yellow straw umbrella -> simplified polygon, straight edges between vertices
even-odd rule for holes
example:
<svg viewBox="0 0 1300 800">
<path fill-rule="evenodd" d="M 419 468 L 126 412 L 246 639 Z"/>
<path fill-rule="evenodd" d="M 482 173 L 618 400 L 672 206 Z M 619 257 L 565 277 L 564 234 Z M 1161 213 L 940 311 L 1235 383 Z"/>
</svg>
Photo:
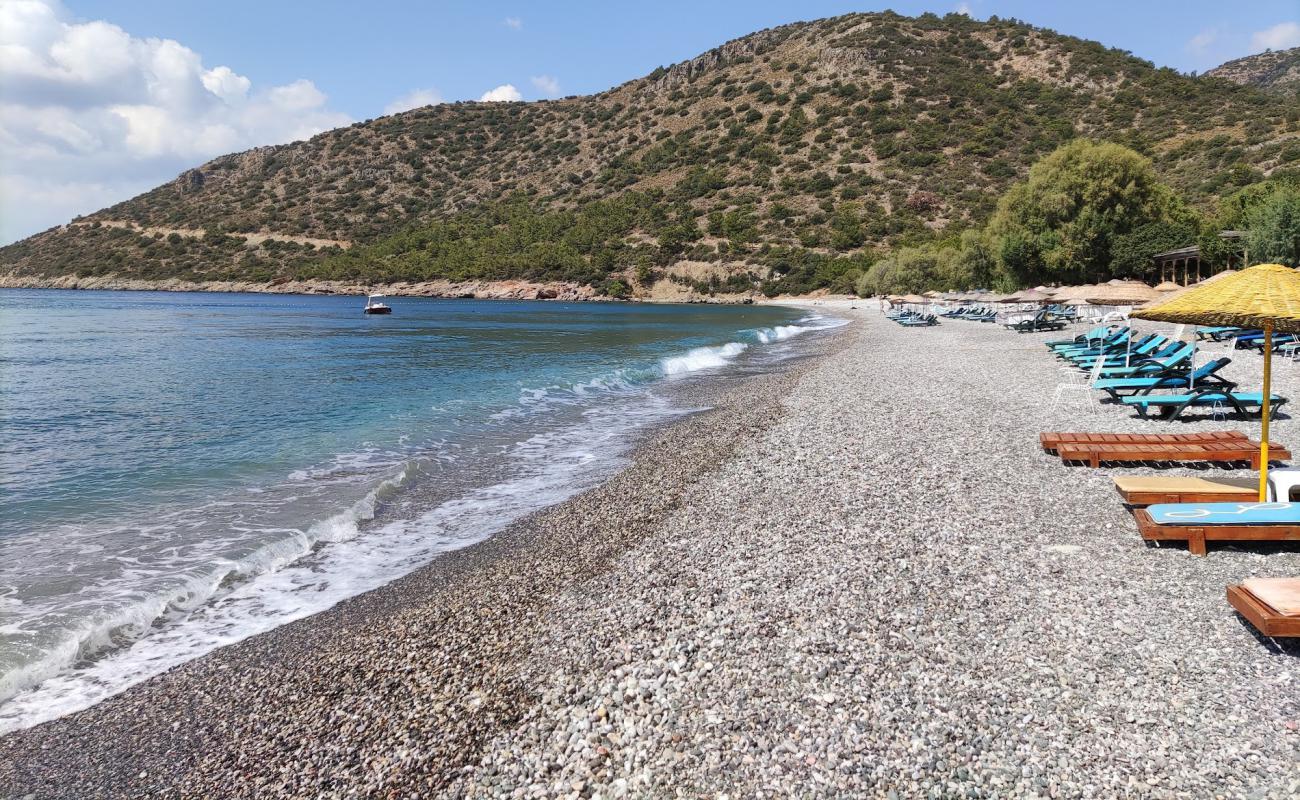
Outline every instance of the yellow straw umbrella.
<svg viewBox="0 0 1300 800">
<path fill-rule="evenodd" d="M 1274 331 L 1300 333 L 1300 271 L 1277 264 L 1265 264 L 1250 267 L 1220 279 L 1191 287 L 1162 302 L 1134 311 L 1132 317 L 1186 324 L 1202 324 L 1260 328 L 1264 333 L 1264 364 L 1261 418 L 1262 424 L 1259 493 L 1259 501 L 1267 500 L 1272 335 Z"/>
</svg>

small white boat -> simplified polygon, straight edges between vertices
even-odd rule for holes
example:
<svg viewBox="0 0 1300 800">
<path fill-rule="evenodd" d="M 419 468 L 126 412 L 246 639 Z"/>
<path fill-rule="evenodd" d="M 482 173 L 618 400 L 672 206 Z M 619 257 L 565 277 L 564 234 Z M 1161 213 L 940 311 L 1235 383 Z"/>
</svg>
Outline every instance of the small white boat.
<svg viewBox="0 0 1300 800">
<path fill-rule="evenodd" d="M 368 296 L 366 305 L 363 312 L 365 314 L 392 314 L 392 308 L 378 300 L 385 295 L 377 294 L 372 294 Z"/>
</svg>

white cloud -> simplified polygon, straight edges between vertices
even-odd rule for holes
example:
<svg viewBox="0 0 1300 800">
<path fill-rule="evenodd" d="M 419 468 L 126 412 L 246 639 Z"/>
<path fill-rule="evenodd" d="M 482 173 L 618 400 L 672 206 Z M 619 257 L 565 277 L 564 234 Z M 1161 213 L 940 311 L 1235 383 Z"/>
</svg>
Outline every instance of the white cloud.
<svg viewBox="0 0 1300 800">
<path fill-rule="evenodd" d="M 1208 28 L 1201 31 L 1189 39 L 1185 45 L 1185 49 L 1194 54 L 1204 54 L 1219 40 L 1219 33 L 1216 29 Z"/>
<path fill-rule="evenodd" d="M 513 30 L 520 30 L 523 26 L 523 21 L 520 17 L 510 16 L 503 19 L 503 24 L 507 27 Z"/>
<path fill-rule="evenodd" d="M 328 109 L 326 96 L 309 79 L 262 89 L 227 65 L 204 68 L 200 54 L 173 40 L 135 37 L 107 21 L 76 22 L 55 0 L 0 0 L 0 71 L 4 76 L 4 92 L 0 99 L 0 147 L 6 156 L 0 164 L 0 243 L 7 242 L 133 196 L 215 156 L 240 149 L 301 139 L 352 121 L 347 115 Z"/>
<path fill-rule="evenodd" d="M 393 114 L 426 106 L 439 104 L 444 101 L 437 89 L 427 88 L 425 89 L 415 89 L 387 104 L 384 109 L 384 114 Z"/>
<path fill-rule="evenodd" d="M 1279 23 L 1269 28 L 1252 34 L 1251 43 L 1253 51 L 1260 51 L 1268 49 L 1279 50 L 1300 46 L 1300 23 L 1293 21 Z"/>
<path fill-rule="evenodd" d="M 968 2 L 960 2 L 955 9 L 956 13 L 968 16 L 972 16 L 972 8 Z"/>
<path fill-rule="evenodd" d="M 289 84 L 271 88 L 268 93 L 268 97 L 275 106 L 292 111 L 304 111 L 323 106 L 327 98 L 310 80 L 300 79 Z"/>
<path fill-rule="evenodd" d="M 547 97 L 557 97 L 560 93 L 560 86 L 558 81 L 554 76 L 544 75 L 530 77 L 530 81 L 534 87 Z"/>
<path fill-rule="evenodd" d="M 227 102 L 233 102 L 244 99 L 251 85 L 251 81 L 247 78 L 236 74 L 229 68 L 225 66 L 220 66 L 201 74 L 201 81 L 204 87 L 218 97 Z"/>
<path fill-rule="evenodd" d="M 517 88 L 511 84 L 504 84 L 484 93 L 479 99 L 482 102 L 517 102 L 523 99 L 521 94 Z"/>
</svg>

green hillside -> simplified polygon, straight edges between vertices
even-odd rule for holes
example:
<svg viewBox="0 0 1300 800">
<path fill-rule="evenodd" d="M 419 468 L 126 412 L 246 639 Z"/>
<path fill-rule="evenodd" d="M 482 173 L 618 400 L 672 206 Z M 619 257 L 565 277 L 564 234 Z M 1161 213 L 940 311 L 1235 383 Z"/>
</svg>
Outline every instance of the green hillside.
<svg viewBox="0 0 1300 800">
<path fill-rule="evenodd" d="M 851 15 L 764 30 L 600 94 L 545 102 L 444 104 L 359 123 L 300 142 L 220 157 L 132 200 L 0 249 L 0 274 L 254 280 L 327 278 L 377 283 L 452 278 L 572 280 L 617 292 L 653 282 L 677 261 L 728 263 L 753 273 L 733 276 L 736 288 L 781 275 L 792 289 L 843 285 L 885 251 L 954 237 L 989 220 L 1001 195 L 1040 158 L 1076 136 L 1114 141 L 1150 157 L 1160 178 L 1191 205 L 1208 207 L 1239 188 L 1300 166 L 1300 106 L 1280 95 L 1213 77 L 1188 77 L 1102 45 L 1007 20 L 974 21 L 963 15 L 907 17 L 887 13 Z"/>
</svg>

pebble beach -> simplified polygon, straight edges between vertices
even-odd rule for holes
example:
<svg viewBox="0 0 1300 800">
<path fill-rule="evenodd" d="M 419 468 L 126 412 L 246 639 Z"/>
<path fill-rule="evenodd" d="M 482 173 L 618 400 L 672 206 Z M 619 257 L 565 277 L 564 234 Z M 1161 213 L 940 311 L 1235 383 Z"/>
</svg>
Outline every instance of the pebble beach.
<svg viewBox="0 0 1300 800">
<path fill-rule="evenodd" d="M 84 711 L 0 738 L 0 798 L 257 797 L 616 797 L 759 798 L 814 797 L 1289 798 L 1300 796 L 1300 644 L 1259 637 L 1224 601 L 1225 587 L 1253 576 L 1300 576 L 1300 546 L 1271 544 L 1211 547 L 1207 557 L 1144 543 L 1109 480 L 1115 474 L 1157 474 L 1151 467 L 1093 469 L 1065 465 L 1039 448 L 1040 431 L 1191 431 L 1236 428 L 1258 437 L 1258 421 L 1148 422 L 1114 406 L 1052 408 L 1059 367 L 1041 343 L 1063 334 L 1014 334 L 991 324 L 957 321 L 920 329 L 897 326 L 868 301 L 828 301 L 817 308 L 852 320 L 814 356 L 780 372 L 700 391 L 695 404 L 710 409 L 652 434 L 626 469 L 601 486 L 375 591 L 182 665 Z M 1232 356 L 1225 373 L 1250 391 L 1259 388 L 1260 356 L 1211 343 L 1203 357 Z M 1274 392 L 1300 401 L 1300 364 L 1276 367 Z M 1296 450 L 1300 433 L 1287 408 L 1270 438 Z M 1207 474 L 1182 466 L 1158 474 Z"/>
</svg>

